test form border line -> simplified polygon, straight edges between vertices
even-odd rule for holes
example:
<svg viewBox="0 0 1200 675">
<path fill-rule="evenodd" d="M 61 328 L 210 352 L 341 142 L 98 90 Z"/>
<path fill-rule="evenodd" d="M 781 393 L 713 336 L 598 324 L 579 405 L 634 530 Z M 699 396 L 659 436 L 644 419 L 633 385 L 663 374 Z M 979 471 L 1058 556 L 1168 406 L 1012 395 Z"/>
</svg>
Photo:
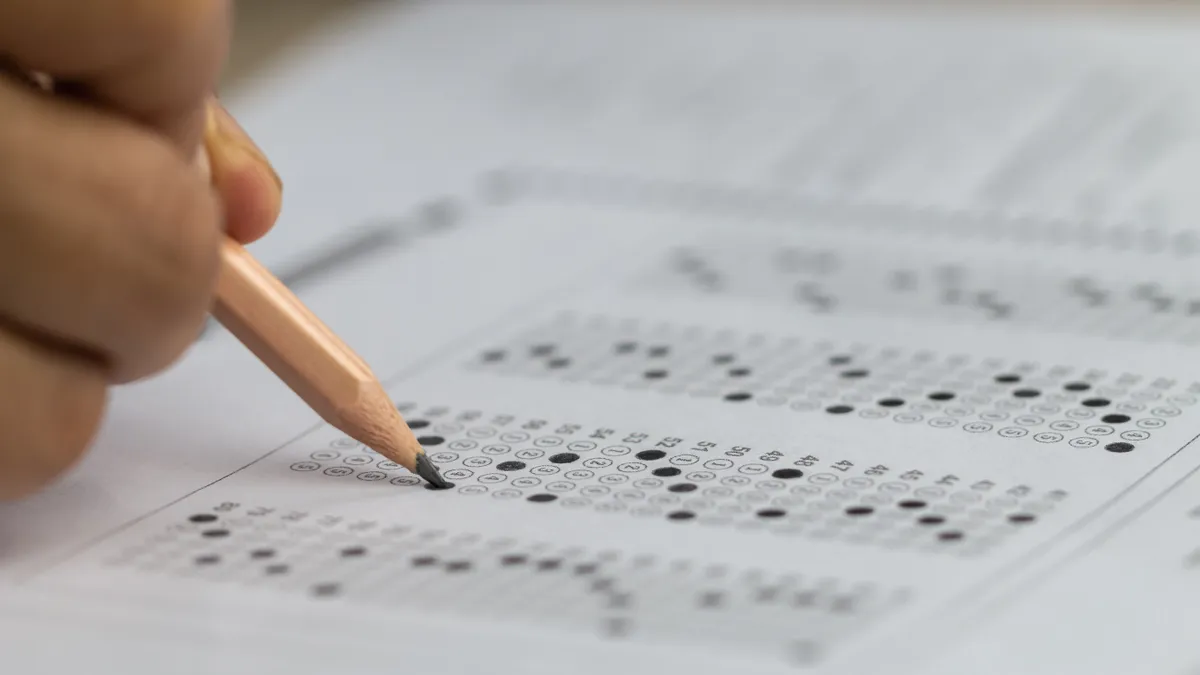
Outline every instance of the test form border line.
<svg viewBox="0 0 1200 675">
<path fill-rule="evenodd" d="M 606 256 L 600 263 L 585 268 L 574 277 L 574 282 L 553 286 L 551 290 L 502 309 L 489 320 L 485 320 L 456 338 L 445 343 L 389 376 L 380 380 L 385 389 L 432 366 L 478 340 L 487 331 L 502 326 L 527 313 L 538 316 L 541 307 L 554 304 L 556 300 L 578 294 L 609 270 L 613 260 Z M 26 583 L 46 574 L 111 538 L 264 460 L 328 425 L 321 420 L 271 450 L 226 474 L 108 530 L 71 549 L 34 571 L 19 576 L 18 583 Z M 521 204 L 520 199 L 496 204 L 484 204 L 485 210 L 507 210 L 512 206 Z M 623 260 L 628 247 L 624 247 L 612 257 L 618 261 Z"/>
<path fill-rule="evenodd" d="M 949 625 L 955 638 L 960 644 L 988 629 L 988 624 L 1003 618 L 1004 611 L 1038 586 L 1066 572 L 1084 556 L 1124 530 L 1200 471 L 1200 463 L 1193 465 L 1184 475 L 1095 534 L 1074 545 L 1060 543 L 1066 538 L 1102 518 L 1105 512 L 1129 497 L 1131 493 L 1200 439 L 1198 433 L 1114 495 L 1062 528 L 1058 536 L 1044 541 L 944 600 L 921 611 L 913 618 L 924 626 L 884 629 L 874 637 L 876 648 L 894 654 L 905 648 L 898 643 L 915 641 L 924 646 L 929 640 L 946 638 L 945 628 Z M 904 656 L 905 673 L 919 673 L 921 666 L 935 660 L 938 656 L 922 656 L 911 658 Z M 991 597 L 983 597 L 990 586 L 1010 580 L 1007 587 Z M 1024 577 L 1019 576 L 1021 569 L 1031 563 L 1035 564 L 1040 560 L 1044 561 L 1043 566 Z M 1060 546 L 1064 549 L 1060 557 L 1054 560 L 1054 549 Z M 858 656 L 852 656 L 851 665 L 857 664 Z"/>
<path fill-rule="evenodd" d="M 986 624 L 997 619 L 1004 607 L 1019 600 L 1021 596 L 1078 562 L 1080 558 L 1123 531 L 1200 471 L 1200 463 L 1196 463 L 1174 482 L 1089 538 L 1066 550 L 1058 561 L 1050 561 L 1043 569 L 1032 572 L 1028 577 L 1015 579 L 1009 588 L 992 598 L 972 601 L 971 597 L 988 588 L 988 581 L 981 581 L 969 586 L 946 603 L 949 607 L 961 606 L 974 607 L 955 614 L 970 625 L 962 628 L 961 635 L 984 629 Z M 1012 561 L 990 576 L 993 582 L 1018 573 L 1025 564 L 1051 555 L 1058 542 L 1103 517 L 1104 513 L 1118 504 L 1165 466 L 1200 440 L 1198 433 L 1161 461 L 1100 505 L 1064 528 L 1055 540 L 1045 541 Z"/>
<path fill-rule="evenodd" d="M 319 423 L 312 426 L 267 452 L 263 455 L 228 473 L 127 521 L 123 522 L 71 549 L 36 570 L 19 576 L 19 583 L 29 582 L 64 564 L 104 541 L 148 519 L 206 489 L 230 477 L 319 429 L 325 423 Z"/>
<path fill-rule="evenodd" d="M 984 605 L 997 606 L 1010 601 L 1020 590 L 1044 582 L 1046 578 L 1056 573 L 1119 534 L 1135 521 L 1143 517 L 1147 511 L 1155 507 L 1200 471 L 1200 463 L 1196 463 L 1179 478 L 1132 510 L 1078 545 L 1061 560 L 1021 581 L 1017 581 L 1012 588 L 990 601 L 985 601 Z M 1088 516 L 1077 522 L 1071 529 L 1087 526 L 1083 521 L 1100 517 L 1102 512 L 1124 498 L 1199 440 L 1198 433 L 1132 484 L 1114 496 Z"/>
</svg>

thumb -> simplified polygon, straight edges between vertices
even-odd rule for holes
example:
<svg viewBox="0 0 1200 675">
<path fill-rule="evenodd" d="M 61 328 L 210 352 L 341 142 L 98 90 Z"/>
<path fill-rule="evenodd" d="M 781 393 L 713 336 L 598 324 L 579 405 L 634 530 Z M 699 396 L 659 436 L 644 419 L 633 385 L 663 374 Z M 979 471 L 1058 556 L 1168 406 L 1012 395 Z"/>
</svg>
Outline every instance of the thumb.
<svg viewBox="0 0 1200 675">
<path fill-rule="evenodd" d="M 263 153 L 216 98 L 212 98 L 208 105 L 205 144 L 202 163 L 206 160 L 212 183 L 224 202 L 227 234 L 240 243 L 248 244 L 264 236 L 274 225 L 281 211 L 282 199 L 282 182 Z"/>
</svg>

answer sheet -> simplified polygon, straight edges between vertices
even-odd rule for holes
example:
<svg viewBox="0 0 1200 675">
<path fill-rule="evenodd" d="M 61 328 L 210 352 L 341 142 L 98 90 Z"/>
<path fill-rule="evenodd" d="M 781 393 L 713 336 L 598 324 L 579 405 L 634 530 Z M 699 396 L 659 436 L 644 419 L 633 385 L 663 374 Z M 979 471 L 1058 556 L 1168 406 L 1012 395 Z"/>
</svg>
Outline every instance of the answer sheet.
<svg viewBox="0 0 1200 675">
<path fill-rule="evenodd" d="M 729 673 L 1067 675 L 1200 674 L 1193 591 L 1200 571 L 1200 353 L 1200 39 L 1190 21 L 938 12 L 842 13 L 783 6 L 442 3 L 379 4 L 229 101 L 287 182 L 285 217 L 253 250 L 370 363 L 454 489 L 438 491 L 324 424 L 228 334 L 214 324 L 169 374 L 116 392 L 105 431 L 84 462 L 44 495 L 0 508 L 0 637 L 6 673 Z"/>
</svg>

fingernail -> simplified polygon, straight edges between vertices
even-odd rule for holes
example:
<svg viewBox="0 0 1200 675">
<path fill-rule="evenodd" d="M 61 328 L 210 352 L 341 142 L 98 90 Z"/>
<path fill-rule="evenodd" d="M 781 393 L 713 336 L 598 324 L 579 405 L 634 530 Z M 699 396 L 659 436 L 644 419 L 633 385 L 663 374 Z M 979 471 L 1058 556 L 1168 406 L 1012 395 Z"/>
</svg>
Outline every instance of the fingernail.
<svg viewBox="0 0 1200 675">
<path fill-rule="evenodd" d="M 280 191 L 284 188 L 281 179 L 259 147 L 255 144 L 231 115 L 215 99 L 208 105 L 208 117 L 206 127 L 206 146 L 211 159 L 213 173 L 228 167 L 240 168 L 249 164 L 267 173 Z"/>
</svg>

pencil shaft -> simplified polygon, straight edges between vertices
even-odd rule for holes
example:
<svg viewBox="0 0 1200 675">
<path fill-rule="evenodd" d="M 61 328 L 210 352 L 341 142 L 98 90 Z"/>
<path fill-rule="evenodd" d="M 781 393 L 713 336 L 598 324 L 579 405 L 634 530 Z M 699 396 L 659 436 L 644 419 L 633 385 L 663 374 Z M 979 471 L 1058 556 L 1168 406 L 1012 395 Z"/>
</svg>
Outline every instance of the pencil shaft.
<svg viewBox="0 0 1200 675">
<path fill-rule="evenodd" d="M 291 388 L 323 416 L 334 413 L 338 408 L 353 403 L 359 383 L 371 377 L 369 372 L 362 372 L 361 363 L 347 356 L 347 351 L 316 321 L 306 314 L 290 292 L 239 245 L 231 241 L 224 244 L 223 267 L 218 284 L 217 297 L 212 314 Z"/>
<path fill-rule="evenodd" d="M 212 314 L 272 371 L 326 421 L 389 458 L 413 470 L 420 448 L 404 421 L 367 365 L 302 304 L 286 287 L 235 241 L 224 242 L 223 264 Z"/>
</svg>

